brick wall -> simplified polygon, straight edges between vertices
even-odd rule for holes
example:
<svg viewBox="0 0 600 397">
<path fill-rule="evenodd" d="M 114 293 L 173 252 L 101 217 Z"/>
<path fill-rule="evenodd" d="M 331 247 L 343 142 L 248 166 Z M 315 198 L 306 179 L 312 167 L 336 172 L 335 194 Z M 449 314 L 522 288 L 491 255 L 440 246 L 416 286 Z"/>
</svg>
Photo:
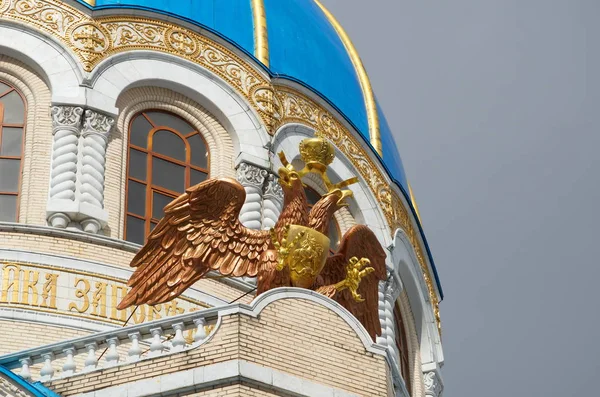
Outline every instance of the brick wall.
<svg viewBox="0 0 600 397">
<path fill-rule="evenodd" d="M 41 323 L 36 323 L 8 320 L 0 320 L 0 355 L 45 345 L 82 336 L 89 335 L 88 331 L 79 330 L 68 328 L 49 325 Z"/>
<path fill-rule="evenodd" d="M 319 383 L 364 396 L 387 396 L 390 382 L 385 359 L 381 356 L 367 352 L 362 343 L 351 327 L 334 312 L 317 303 L 301 299 L 286 299 L 275 301 L 263 310 L 258 318 L 237 314 L 224 317 L 222 324 L 210 341 L 196 349 L 172 355 L 50 382 L 48 386 L 61 395 L 68 396 L 189 369 L 237 359 L 245 360 Z"/>
</svg>

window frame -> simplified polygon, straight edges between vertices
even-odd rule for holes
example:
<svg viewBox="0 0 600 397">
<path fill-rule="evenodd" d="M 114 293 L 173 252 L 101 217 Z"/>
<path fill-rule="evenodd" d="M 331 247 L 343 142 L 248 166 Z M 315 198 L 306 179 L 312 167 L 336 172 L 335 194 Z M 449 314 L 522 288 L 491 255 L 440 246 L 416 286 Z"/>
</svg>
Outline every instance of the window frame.
<svg viewBox="0 0 600 397">
<path fill-rule="evenodd" d="M 160 109 L 151 108 L 138 112 L 130 120 L 128 127 L 126 172 L 124 216 L 124 226 L 123 239 L 127 241 L 127 220 L 129 216 L 144 221 L 144 235 L 146 240 L 153 228 L 160 220 L 153 217 L 153 192 L 175 199 L 183 194 L 155 184 L 152 179 L 153 159 L 157 158 L 175 165 L 184 167 L 184 190 L 190 187 L 191 174 L 192 170 L 204 173 L 210 178 L 210 152 L 208 144 L 205 138 L 199 130 L 195 129 L 191 132 L 184 134 L 173 128 L 155 123 L 146 113 L 158 112 L 180 118 L 194 128 L 188 120 L 175 113 Z M 168 131 L 178 136 L 183 142 L 185 146 L 185 162 L 157 152 L 153 150 L 154 136 L 158 131 Z M 141 216 L 128 211 L 129 189 L 129 180 L 145 185 L 145 215 Z M 133 122 L 141 116 L 153 127 L 148 131 L 147 142 L 147 149 L 131 143 L 131 134 Z M 191 164 L 191 148 L 188 139 L 195 135 L 199 135 L 205 145 L 207 162 L 205 168 Z M 130 157 L 132 149 L 145 154 L 146 158 L 146 180 L 141 180 L 130 175 Z"/>
<path fill-rule="evenodd" d="M 28 111 L 27 101 L 26 101 L 24 96 L 15 85 L 5 80 L 0 79 L 0 83 L 1 83 L 9 87 L 8 91 L 0 92 L 0 99 L 14 91 L 18 94 L 22 101 L 24 107 L 22 124 L 8 123 L 4 124 L 4 116 L 5 108 L 3 103 L 0 103 L 0 149 L 2 144 L 2 135 L 4 127 L 13 128 L 22 128 L 21 145 L 21 152 L 20 156 L 6 156 L 0 155 L 0 159 L 19 160 L 20 162 L 18 181 L 18 188 L 16 192 L 0 191 L 0 195 L 4 196 L 5 195 L 16 196 L 15 219 L 15 223 L 19 223 L 20 205 L 24 164 L 25 140 Z"/>
<path fill-rule="evenodd" d="M 410 395 L 412 395 L 412 382 L 409 364 L 409 350 L 407 334 L 401 309 L 399 304 L 395 303 L 393 312 L 395 328 L 395 343 L 399 353 L 400 364 L 400 372 L 404 380 L 407 389 Z"/>
</svg>

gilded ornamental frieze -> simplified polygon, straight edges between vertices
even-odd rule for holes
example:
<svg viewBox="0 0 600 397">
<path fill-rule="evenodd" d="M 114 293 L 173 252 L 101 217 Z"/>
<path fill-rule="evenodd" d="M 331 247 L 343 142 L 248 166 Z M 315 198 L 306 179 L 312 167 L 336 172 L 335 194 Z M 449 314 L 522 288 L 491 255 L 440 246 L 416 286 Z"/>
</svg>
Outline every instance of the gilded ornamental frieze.
<svg viewBox="0 0 600 397">
<path fill-rule="evenodd" d="M 223 79 L 245 97 L 261 117 L 271 135 L 280 127 L 291 122 L 301 123 L 323 132 L 352 162 L 379 202 L 392 234 L 398 228 L 402 228 L 407 234 L 414 248 L 428 286 L 430 298 L 439 324 L 438 301 L 432 279 L 416 229 L 401 198 L 389 185 L 381 172 L 358 140 L 328 111 L 306 96 L 288 87 L 273 84 L 261 73 L 230 50 L 212 40 L 193 31 L 174 24 L 127 15 L 114 17 L 102 17 L 94 19 L 77 9 L 57 0 L 0 0 L 0 19 L 16 21 L 40 30 L 60 41 L 78 57 L 85 71 L 91 71 L 104 60 L 116 53 L 135 50 L 147 50 L 168 53 L 200 65 Z"/>
</svg>

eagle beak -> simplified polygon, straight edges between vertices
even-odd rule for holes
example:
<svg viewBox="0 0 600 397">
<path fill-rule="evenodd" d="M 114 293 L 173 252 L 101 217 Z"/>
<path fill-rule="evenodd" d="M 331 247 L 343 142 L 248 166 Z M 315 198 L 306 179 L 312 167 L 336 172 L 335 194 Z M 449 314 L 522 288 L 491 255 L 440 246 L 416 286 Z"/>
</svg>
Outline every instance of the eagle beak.
<svg viewBox="0 0 600 397">
<path fill-rule="evenodd" d="M 300 178 L 299 174 L 294 170 L 289 168 L 293 168 L 289 164 L 288 167 L 281 167 L 278 172 L 280 179 L 279 181 L 282 186 L 289 188 L 291 188 L 294 180 L 300 179 Z"/>
</svg>

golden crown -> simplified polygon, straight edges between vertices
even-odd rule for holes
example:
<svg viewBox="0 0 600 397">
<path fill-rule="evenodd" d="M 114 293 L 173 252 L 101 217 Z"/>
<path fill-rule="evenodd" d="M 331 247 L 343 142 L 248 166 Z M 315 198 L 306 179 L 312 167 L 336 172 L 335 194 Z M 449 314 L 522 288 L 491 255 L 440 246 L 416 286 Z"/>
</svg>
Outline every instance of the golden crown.
<svg viewBox="0 0 600 397">
<path fill-rule="evenodd" d="M 328 165 L 332 163 L 335 157 L 335 153 L 333 145 L 323 138 L 317 135 L 315 137 L 302 140 L 299 147 L 300 156 L 307 166 L 317 166 L 320 168 L 325 169 Z"/>
</svg>

